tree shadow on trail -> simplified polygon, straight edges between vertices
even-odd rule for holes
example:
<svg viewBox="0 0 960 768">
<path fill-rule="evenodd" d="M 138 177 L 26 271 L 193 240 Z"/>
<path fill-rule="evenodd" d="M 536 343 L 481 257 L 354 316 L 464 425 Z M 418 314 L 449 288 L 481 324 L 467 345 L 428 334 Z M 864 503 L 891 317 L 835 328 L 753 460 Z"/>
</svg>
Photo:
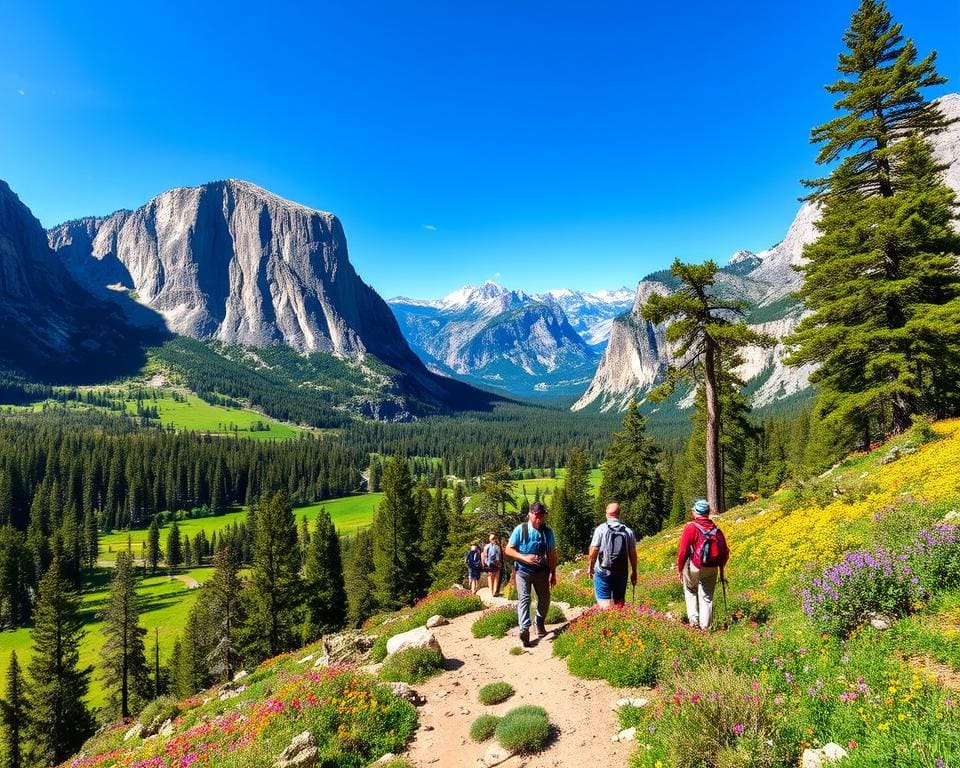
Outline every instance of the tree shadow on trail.
<svg viewBox="0 0 960 768">
<path fill-rule="evenodd" d="M 459 669 L 464 666 L 465 662 L 463 660 L 452 658 L 447 658 L 445 657 L 443 661 L 443 669 L 446 671 L 453 671 Z"/>
</svg>

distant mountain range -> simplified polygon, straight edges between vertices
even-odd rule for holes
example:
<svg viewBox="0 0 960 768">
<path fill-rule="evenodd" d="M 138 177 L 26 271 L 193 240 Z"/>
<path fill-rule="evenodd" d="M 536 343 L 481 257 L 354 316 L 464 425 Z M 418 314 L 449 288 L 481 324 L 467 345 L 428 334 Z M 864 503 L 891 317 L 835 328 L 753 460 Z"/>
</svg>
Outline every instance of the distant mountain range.
<svg viewBox="0 0 960 768">
<path fill-rule="evenodd" d="M 614 318 L 632 306 L 634 294 L 626 289 L 591 294 L 572 290 L 556 290 L 539 296 L 507 289 L 490 280 L 478 287 L 466 286 L 437 301 L 397 297 L 388 301 L 409 344 L 432 370 L 492 389 L 519 396 L 575 396 L 581 393 L 592 377 Z"/>
</svg>

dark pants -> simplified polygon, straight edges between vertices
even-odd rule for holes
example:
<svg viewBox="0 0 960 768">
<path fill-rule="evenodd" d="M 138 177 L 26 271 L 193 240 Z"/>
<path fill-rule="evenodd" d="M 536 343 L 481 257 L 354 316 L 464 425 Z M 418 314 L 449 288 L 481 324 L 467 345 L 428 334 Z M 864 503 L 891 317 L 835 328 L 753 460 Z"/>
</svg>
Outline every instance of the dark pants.
<svg viewBox="0 0 960 768">
<path fill-rule="evenodd" d="M 530 615 L 531 587 L 535 590 L 537 597 L 537 615 L 538 623 L 544 623 L 550 604 L 550 588 L 549 581 L 550 575 L 548 571 L 527 572 L 517 567 L 516 572 L 516 583 L 518 595 L 518 614 L 519 626 L 521 630 L 528 629 L 531 625 Z"/>
</svg>

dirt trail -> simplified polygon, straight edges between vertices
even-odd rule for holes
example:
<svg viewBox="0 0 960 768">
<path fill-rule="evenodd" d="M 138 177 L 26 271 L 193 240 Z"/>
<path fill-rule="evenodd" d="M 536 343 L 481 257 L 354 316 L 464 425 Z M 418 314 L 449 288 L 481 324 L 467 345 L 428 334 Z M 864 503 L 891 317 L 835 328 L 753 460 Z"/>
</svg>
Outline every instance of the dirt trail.
<svg viewBox="0 0 960 768">
<path fill-rule="evenodd" d="M 626 689 L 614 689 L 602 681 L 586 681 L 569 675 L 565 661 L 552 656 L 553 630 L 522 655 L 510 655 L 509 650 L 520 643 L 516 635 L 498 639 L 472 637 L 471 627 L 479 614 L 473 613 L 453 620 L 447 625 L 433 630 L 447 660 L 447 671 L 415 687 L 427 702 L 419 708 L 420 726 L 405 755 L 415 766 L 475 767 L 493 740 L 479 745 L 469 739 L 469 728 L 475 718 L 484 712 L 499 715 L 520 704 L 533 704 L 545 707 L 557 734 L 544 752 L 530 756 L 515 756 L 500 764 L 505 768 L 599 765 L 626 765 L 636 743 L 615 743 L 610 740 L 619 730 L 617 716 L 612 706 L 617 699 L 643 693 Z M 494 681 L 508 681 L 517 692 L 500 705 L 484 706 L 477 699 L 477 690 L 485 684 Z"/>
</svg>

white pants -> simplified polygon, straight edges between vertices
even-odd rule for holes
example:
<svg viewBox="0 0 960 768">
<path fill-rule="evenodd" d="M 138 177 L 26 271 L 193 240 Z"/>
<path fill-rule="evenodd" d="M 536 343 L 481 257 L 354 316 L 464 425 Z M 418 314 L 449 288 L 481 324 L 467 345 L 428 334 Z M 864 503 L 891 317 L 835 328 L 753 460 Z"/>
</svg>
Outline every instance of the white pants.
<svg viewBox="0 0 960 768">
<path fill-rule="evenodd" d="M 688 621 L 691 626 L 698 626 L 703 629 L 707 629 L 710 625 L 713 613 L 713 597 L 720 569 L 716 567 L 708 567 L 698 570 L 688 559 L 683 571 L 683 583 Z"/>
</svg>

